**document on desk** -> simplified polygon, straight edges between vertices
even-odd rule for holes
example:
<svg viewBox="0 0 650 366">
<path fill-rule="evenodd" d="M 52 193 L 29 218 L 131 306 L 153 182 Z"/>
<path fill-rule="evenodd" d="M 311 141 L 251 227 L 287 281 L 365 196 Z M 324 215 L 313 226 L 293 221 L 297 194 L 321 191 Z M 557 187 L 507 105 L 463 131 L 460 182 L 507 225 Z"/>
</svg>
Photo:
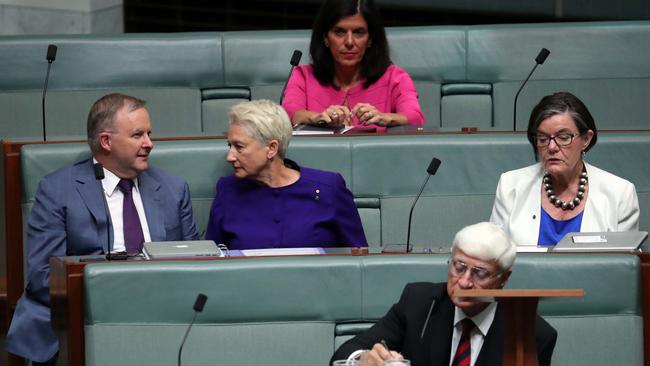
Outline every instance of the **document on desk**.
<svg viewBox="0 0 650 366">
<path fill-rule="evenodd" d="M 316 255 L 325 254 L 325 251 L 321 248 L 270 248 L 266 249 L 253 249 L 241 250 L 242 256 L 278 256 L 301 255 Z"/>
<path fill-rule="evenodd" d="M 545 246 L 517 246 L 516 248 L 516 252 L 519 253 L 544 253 L 549 251 L 549 247 Z"/>
</svg>

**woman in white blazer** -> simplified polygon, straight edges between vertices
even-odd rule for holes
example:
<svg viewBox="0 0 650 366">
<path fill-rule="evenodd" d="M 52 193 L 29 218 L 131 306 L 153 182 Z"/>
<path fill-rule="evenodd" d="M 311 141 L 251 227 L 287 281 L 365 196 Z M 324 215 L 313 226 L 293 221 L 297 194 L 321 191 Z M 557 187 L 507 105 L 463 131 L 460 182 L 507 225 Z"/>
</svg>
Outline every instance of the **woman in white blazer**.
<svg viewBox="0 0 650 366">
<path fill-rule="evenodd" d="M 518 245 L 554 245 L 569 232 L 629 231 L 638 230 L 639 210 L 637 194 L 634 186 L 631 182 L 584 162 L 584 154 L 596 144 L 597 130 L 592 116 L 584 104 L 573 93 L 559 92 L 543 98 L 532 111 L 528 127 L 528 138 L 533 148 L 537 164 L 502 174 L 498 184 L 490 221 L 503 227 Z"/>
</svg>

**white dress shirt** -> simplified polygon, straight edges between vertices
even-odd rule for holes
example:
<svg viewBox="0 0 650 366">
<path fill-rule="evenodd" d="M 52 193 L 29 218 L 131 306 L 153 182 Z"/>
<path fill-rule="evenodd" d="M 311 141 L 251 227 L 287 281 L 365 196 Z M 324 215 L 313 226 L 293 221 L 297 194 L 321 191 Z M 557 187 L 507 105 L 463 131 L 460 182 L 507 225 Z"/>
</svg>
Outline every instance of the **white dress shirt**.
<svg viewBox="0 0 650 366">
<path fill-rule="evenodd" d="M 474 322 L 475 326 L 470 333 L 470 345 L 471 351 L 470 366 L 474 366 L 484 342 L 484 339 L 488 332 L 494 320 L 497 303 L 493 302 L 488 305 L 488 307 L 474 317 L 468 317 Z M 454 328 L 452 338 L 450 358 L 450 366 L 453 362 L 453 358 L 456 352 L 462 333 L 461 321 L 467 317 L 462 310 L 455 306 L 454 321 Z"/>
<path fill-rule="evenodd" d="M 117 252 L 126 251 L 124 240 L 123 225 L 123 201 L 124 195 L 117 185 L 121 179 L 110 171 L 105 168 L 103 168 L 105 177 L 102 181 L 102 185 L 111 217 L 111 221 L 113 229 L 113 245 L 110 251 Z M 142 228 L 145 242 L 151 241 L 151 239 L 145 212 L 140 193 L 137 178 L 133 179 L 134 185 L 132 193 L 133 199 Z"/>
</svg>

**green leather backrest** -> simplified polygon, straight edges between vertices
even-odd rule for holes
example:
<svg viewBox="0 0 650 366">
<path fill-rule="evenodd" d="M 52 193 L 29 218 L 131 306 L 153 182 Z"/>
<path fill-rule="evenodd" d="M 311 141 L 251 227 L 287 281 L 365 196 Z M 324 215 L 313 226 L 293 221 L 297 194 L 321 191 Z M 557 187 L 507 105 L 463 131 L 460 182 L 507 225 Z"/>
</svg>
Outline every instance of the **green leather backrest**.
<svg viewBox="0 0 650 366">
<path fill-rule="evenodd" d="M 0 64 L 7 68 L 0 78 L 0 90 L 42 90 L 47 63 L 45 57 L 48 44 L 56 44 L 58 48 L 56 60 L 53 64 L 49 86 L 53 90 L 70 90 L 134 86 L 179 87 L 206 87 L 223 84 L 221 53 L 221 33 L 212 32 L 206 33 L 81 35 L 35 36 L 7 36 L 2 39 L 2 53 L 0 53 Z"/>
<path fill-rule="evenodd" d="M 226 84 L 230 86 L 246 86 L 250 88 L 252 99 L 270 99 L 278 102 L 282 88 L 289 75 L 290 61 L 294 50 L 299 50 L 303 53 L 300 63 L 305 64 L 310 63 L 309 56 L 309 42 L 310 32 L 306 30 L 297 31 L 264 31 L 242 32 L 224 32 L 224 71 Z"/>
<path fill-rule="evenodd" d="M 501 173 L 534 163 L 532 149 L 522 134 L 493 134 L 469 135 L 442 134 L 406 136 L 308 137 L 292 139 L 287 156 L 303 166 L 339 172 L 355 196 L 369 241 L 372 245 L 405 244 L 409 209 L 426 175 L 426 168 L 434 155 L 443 162 L 436 175 L 432 176 L 414 210 L 412 228 L 412 243 L 430 246 L 448 246 L 456 232 L 465 225 L 489 219 L 497 183 Z M 196 218 L 200 232 L 205 228 L 216 182 L 219 177 L 231 174 L 231 168 L 225 160 L 227 145 L 224 139 L 157 141 L 151 156 L 151 165 L 184 177 L 189 183 Z M 636 186 L 641 208 L 640 228 L 647 230 L 650 226 L 650 216 L 642 214 L 650 209 L 650 176 L 647 169 L 641 169 L 650 158 L 650 132 L 636 133 L 601 133 L 597 145 L 586 156 L 587 161 L 631 181 Z M 23 175 L 23 205 L 31 205 L 38 183 L 44 175 L 62 166 L 73 163 L 88 155 L 87 146 L 81 142 L 43 145 L 25 145 L 21 151 Z"/>
<path fill-rule="evenodd" d="M 451 80 L 465 80 L 466 74 L 465 65 L 467 53 L 464 27 L 437 27 L 434 32 L 432 27 L 404 27 L 389 29 L 387 33 L 393 62 L 407 71 L 412 78 L 418 91 L 420 105 L 425 117 L 425 125 L 429 128 L 441 127 L 441 111 L 440 104 L 442 84 Z"/>
<path fill-rule="evenodd" d="M 44 54 L 48 44 L 58 44 L 59 52 L 52 68 L 49 87 L 47 132 L 50 141 L 81 137 L 86 115 L 92 101 L 102 94 L 116 91 L 127 92 L 148 100 L 158 136 L 220 135 L 225 129 L 227 108 L 242 100 L 266 98 L 278 101 L 281 89 L 289 73 L 289 60 L 294 49 L 303 51 L 302 64 L 309 63 L 309 30 L 251 31 L 150 34 L 42 36 L 11 36 L 0 39 L 0 109 L 0 137 L 21 140 L 42 138 L 40 108 L 41 90 L 47 65 Z M 517 125 L 520 130 L 525 129 L 530 109 L 543 96 L 559 90 L 568 90 L 582 98 L 593 113 L 600 129 L 647 129 L 650 70 L 646 42 L 650 33 L 650 21 L 628 21 L 624 22 L 607 22 L 388 28 L 392 60 L 411 75 L 418 89 L 427 127 L 457 130 L 461 127 L 478 127 L 483 130 L 511 130 L 514 94 L 534 64 L 534 58 L 542 46 L 551 50 L 550 58 L 537 71 L 519 98 Z"/>
<path fill-rule="evenodd" d="M 104 365 L 117 360 L 126 365 L 149 364 L 172 364 L 181 338 L 192 316 L 192 305 L 198 292 L 209 296 L 205 308 L 196 318 L 196 324 L 188 341 L 184 361 L 196 364 L 210 363 L 244 365 L 262 359 L 266 351 L 272 350 L 265 363 L 271 365 L 325 364 L 334 350 L 336 334 L 356 332 L 382 316 L 398 298 L 404 284 L 416 281 L 446 281 L 448 254 L 286 257 L 214 261 L 135 262 L 86 265 L 84 274 L 86 362 L 90 365 Z M 628 364 L 636 364 L 642 354 L 642 337 L 632 338 L 641 331 L 640 286 L 640 264 L 637 256 L 624 254 L 528 254 L 517 259 L 509 288 L 584 288 L 585 298 L 578 300 L 562 300 L 543 302 L 538 311 L 561 330 L 554 359 L 587 366 L 583 359 L 591 360 L 593 365 L 609 365 L 602 360 L 593 360 L 593 344 L 611 342 L 606 359 L 618 358 Z M 568 349 L 561 341 L 571 342 L 576 337 L 582 341 Z M 612 337 L 624 333 L 624 341 Z M 584 329 L 600 330 L 585 334 Z"/>
<path fill-rule="evenodd" d="M 365 256 L 325 256 L 254 258 L 238 260 L 206 261 L 133 262 L 88 264 L 85 271 L 86 324 L 123 323 L 186 323 L 188 311 L 199 291 L 209 296 L 208 304 L 197 323 L 237 323 L 242 322 L 375 320 L 381 317 L 398 298 L 404 285 L 410 282 L 446 282 L 448 254 L 384 254 Z M 541 302 L 540 314 L 552 316 L 623 315 L 641 315 L 641 293 L 640 262 L 638 256 L 631 254 L 518 254 L 507 288 L 536 288 L 585 289 L 585 297 L 581 299 Z M 147 289 L 147 297 L 130 302 L 136 293 Z"/>
<path fill-rule="evenodd" d="M 0 108 L 3 112 L 0 124 L 0 136 L 15 139 L 42 139 L 41 98 L 46 69 L 45 52 L 49 43 L 58 45 L 57 59 L 52 65 L 46 106 L 47 116 L 47 135 L 49 140 L 84 139 L 86 118 L 91 104 L 102 95 L 114 92 L 124 92 L 147 100 L 152 119 L 157 124 L 157 136 L 191 136 L 203 134 L 201 119 L 201 98 L 200 89 L 223 85 L 223 75 L 221 33 L 207 33 L 146 34 L 43 36 L 26 36 L 4 37 L 0 43 L 0 62 L 3 72 L 0 78 Z"/>
<path fill-rule="evenodd" d="M 650 53 L 647 43 L 650 36 L 650 22 L 606 22 L 499 25 L 469 27 L 467 37 L 468 51 L 467 80 L 493 83 L 494 119 L 499 129 L 510 129 L 512 124 L 514 96 L 521 83 L 535 64 L 534 58 L 543 46 L 552 52 L 545 63 L 539 67 L 519 97 L 517 120 L 518 130 L 525 130 L 530 112 L 535 104 L 544 96 L 560 90 L 570 91 L 583 100 L 594 116 L 597 126 L 602 129 L 645 129 L 648 125 L 645 117 L 650 114 L 650 94 L 650 65 L 647 61 Z"/>
</svg>

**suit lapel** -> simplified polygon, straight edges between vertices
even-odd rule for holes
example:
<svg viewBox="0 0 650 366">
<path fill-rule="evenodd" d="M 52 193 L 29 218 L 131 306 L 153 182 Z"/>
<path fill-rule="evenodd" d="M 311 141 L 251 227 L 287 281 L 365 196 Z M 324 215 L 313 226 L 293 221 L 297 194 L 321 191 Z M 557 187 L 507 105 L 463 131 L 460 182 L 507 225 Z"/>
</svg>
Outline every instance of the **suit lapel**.
<svg viewBox="0 0 650 366">
<path fill-rule="evenodd" d="M 528 182 L 523 186 L 527 187 L 524 191 L 519 193 L 524 197 L 527 197 L 523 206 L 521 212 L 512 213 L 518 218 L 514 227 L 520 227 L 529 228 L 518 232 L 523 238 L 519 244 L 529 245 L 537 243 L 539 234 L 539 228 L 541 217 L 541 196 L 539 192 L 544 170 L 540 162 L 535 167 L 535 174 L 529 177 L 523 177 Z"/>
<path fill-rule="evenodd" d="M 423 340 L 425 346 L 423 349 L 430 348 L 429 366 L 448 365 L 450 360 L 450 353 L 453 330 L 454 307 L 449 297 L 445 294 L 438 302 L 435 306 L 425 332 Z M 444 362 L 439 364 L 438 360 L 444 360 Z"/>
<path fill-rule="evenodd" d="M 92 160 L 87 160 L 76 164 L 74 172 L 75 184 L 76 188 L 79 193 L 84 204 L 87 208 L 94 219 L 99 237 L 98 241 L 102 243 L 102 249 L 106 252 L 109 246 L 107 233 L 109 229 L 107 213 L 104 205 L 104 201 L 102 197 L 103 191 L 101 184 L 94 175 Z"/>
<path fill-rule="evenodd" d="M 162 241 L 166 240 L 166 232 L 164 222 L 164 203 L 161 191 L 160 192 L 161 184 L 146 171 L 138 175 L 139 188 L 145 211 L 150 234 L 152 241 Z"/>
</svg>

